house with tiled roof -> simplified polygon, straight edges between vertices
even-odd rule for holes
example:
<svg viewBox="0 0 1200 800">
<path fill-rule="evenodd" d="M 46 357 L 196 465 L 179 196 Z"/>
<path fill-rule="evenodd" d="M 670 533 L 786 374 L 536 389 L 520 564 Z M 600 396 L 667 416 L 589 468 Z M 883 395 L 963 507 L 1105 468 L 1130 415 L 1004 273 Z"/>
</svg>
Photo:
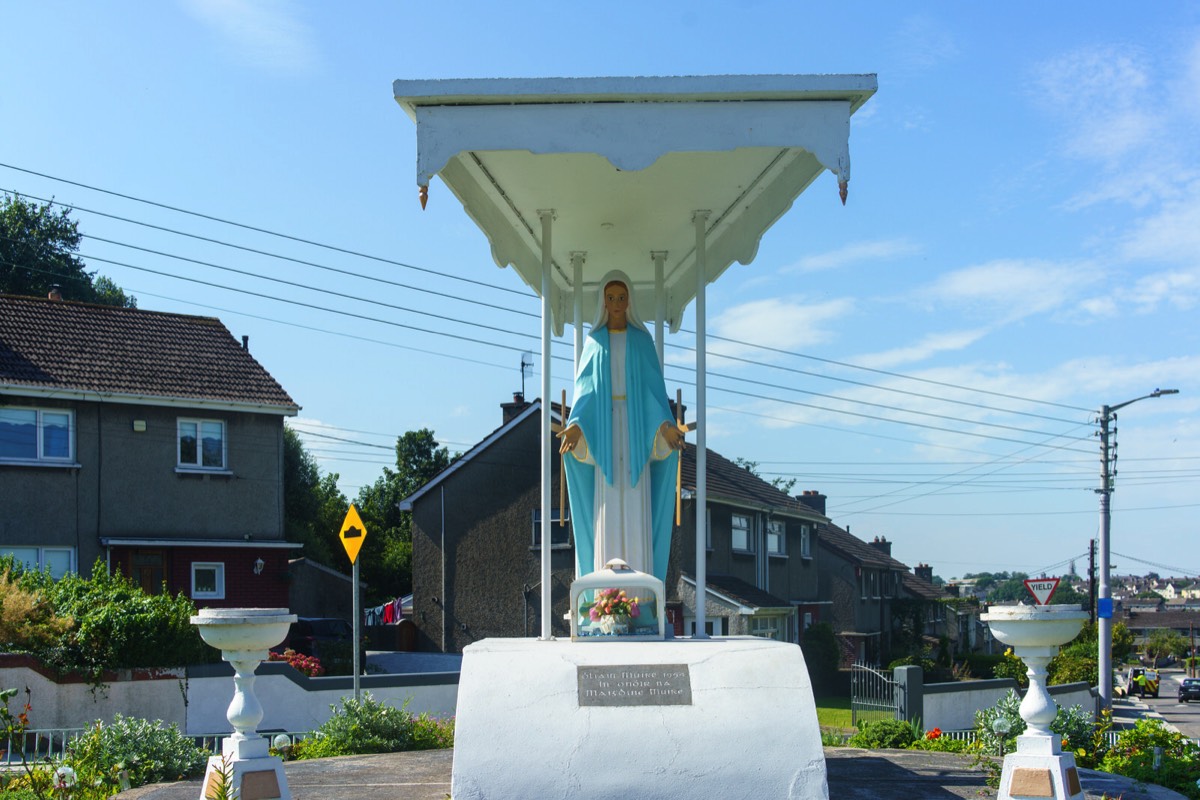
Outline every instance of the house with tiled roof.
<svg viewBox="0 0 1200 800">
<path fill-rule="evenodd" d="M 812 491 L 794 498 L 712 449 L 707 452 L 706 628 L 709 635 L 756 635 L 798 643 L 809 625 L 828 622 L 851 650 L 874 654 L 891 625 L 889 602 L 898 594 L 905 565 L 831 524 L 824 513 L 824 496 Z M 541 580 L 540 437 L 540 401 L 527 402 L 519 395 L 503 405 L 502 424 L 400 504 L 413 515 L 413 617 L 419 631 L 419 648 L 455 652 L 481 638 L 535 636 L 540 630 Z M 689 443 L 682 456 L 682 524 L 675 527 L 667 576 L 667 617 L 677 636 L 694 634 L 697 598 L 694 568 L 696 561 L 695 448 Z M 551 562 L 552 633 L 556 636 L 570 635 L 564 617 L 574 573 L 574 542 L 569 517 L 560 507 L 559 458 L 552 459 Z M 561 419 L 561 407 L 552 403 L 552 419 Z"/>
<path fill-rule="evenodd" d="M 283 420 L 300 410 L 292 398 L 218 319 L 47 299 L 0 295 L 0 498 L 0 549 L 28 565 L 58 575 L 71 571 L 89 572 L 97 562 L 131 576 L 150 591 L 182 591 L 204 606 L 288 606 L 287 561 L 294 546 L 283 539 Z"/>
<path fill-rule="evenodd" d="M 804 503 L 754 474 L 751 470 L 710 449 L 707 453 L 706 585 L 707 589 L 706 626 L 711 635 L 753 634 L 798 643 L 808 625 L 826 621 L 831 612 L 828 596 L 821 596 L 817 528 L 828 521 L 823 510 Z M 682 525 L 676 528 L 672 546 L 672 566 L 679 570 L 674 589 L 682 608 L 682 625 L 677 629 L 680 634 L 693 634 L 696 587 L 694 572 L 696 562 L 695 515 L 696 455 L 694 445 L 688 442 L 683 454 L 681 479 L 683 500 Z"/>
</svg>

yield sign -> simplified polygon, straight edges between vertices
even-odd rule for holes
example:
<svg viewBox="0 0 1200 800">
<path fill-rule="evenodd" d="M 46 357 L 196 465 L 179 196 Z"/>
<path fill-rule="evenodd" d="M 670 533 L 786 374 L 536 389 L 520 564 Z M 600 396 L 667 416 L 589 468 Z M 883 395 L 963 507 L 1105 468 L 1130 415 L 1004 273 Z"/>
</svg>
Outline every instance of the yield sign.
<svg viewBox="0 0 1200 800">
<path fill-rule="evenodd" d="M 354 564 L 367 532 L 355 506 L 351 504 L 342 525 L 339 536 L 351 563 Z"/>
<path fill-rule="evenodd" d="M 1024 583 L 1027 589 L 1034 597 L 1038 605 L 1046 605 L 1050 599 L 1060 582 L 1060 578 L 1050 578 L 1025 579 Z"/>
</svg>

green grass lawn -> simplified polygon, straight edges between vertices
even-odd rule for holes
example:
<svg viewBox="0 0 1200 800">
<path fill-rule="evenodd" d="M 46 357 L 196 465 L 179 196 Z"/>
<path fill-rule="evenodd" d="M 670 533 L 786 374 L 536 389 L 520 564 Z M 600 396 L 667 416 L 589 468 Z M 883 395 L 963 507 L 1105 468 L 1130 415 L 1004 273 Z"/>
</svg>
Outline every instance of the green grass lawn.
<svg viewBox="0 0 1200 800">
<path fill-rule="evenodd" d="M 819 725 L 823 729 L 835 729 L 849 731 L 853 730 L 851 719 L 850 697 L 825 697 L 816 699 L 816 707 Z"/>
</svg>

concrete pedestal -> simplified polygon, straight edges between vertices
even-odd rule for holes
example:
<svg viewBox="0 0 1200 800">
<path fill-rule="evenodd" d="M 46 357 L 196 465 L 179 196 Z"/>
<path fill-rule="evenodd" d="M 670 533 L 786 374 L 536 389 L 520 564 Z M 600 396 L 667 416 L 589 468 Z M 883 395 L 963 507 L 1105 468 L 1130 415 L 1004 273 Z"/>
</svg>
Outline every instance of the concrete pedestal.
<svg viewBox="0 0 1200 800">
<path fill-rule="evenodd" d="M 1026 800 L 1052 798 L 1059 800 L 1085 800 L 1085 795 L 1081 787 L 1073 754 L 1061 752 L 1061 737 L 1056 734 L 1046 735 L 1026 735 L 1017 737 L 1017 752 L 1005 756 L 997 800 Z"/>
<path fill-rule="evenodd" d="M 697 797 L 828 800 L 824 757 L 808 673 L 799 647 L 753 637 L 725 637 L 706 640 L 677 639 L 658 642 L 593 643 L 523 639 L 488 639 L 464 649 L 458 699 L 452 793 L 455 800 L 530 798 L 638 798 L 642 800 L 692 800 Z"/>
<path fill-rule="evenodd" d="M 292 800 L 284 772 L 282 759 L 269 755 L 269 742 L 263 737 L 239 740 L 234 737 L 228 737 L 222 740 L 222 756 L 210 757 L 202 787 L 201 800 L 208 800 L 216 796 L 218 786 L 228 778 L 227 796 L 243 800 Z"/>
</svg>

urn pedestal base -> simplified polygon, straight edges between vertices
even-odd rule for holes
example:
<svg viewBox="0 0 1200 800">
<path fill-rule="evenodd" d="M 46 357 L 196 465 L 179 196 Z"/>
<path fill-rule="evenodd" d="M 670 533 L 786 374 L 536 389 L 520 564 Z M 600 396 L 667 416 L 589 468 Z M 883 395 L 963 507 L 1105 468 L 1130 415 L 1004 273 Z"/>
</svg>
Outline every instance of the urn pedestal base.
<svg viewBox="0 0 1200 800">
<path fill-rule="evenodd" d="M 998 794 L 998 800 L 1026 800 L 1048 798 L 1059 800 L 1085 800 L 1073 754 L 1061 752 L 1061 739 L 1057 734 L 1018 736 L 1017 752 L 1005 756 Z"/>
</svg>

